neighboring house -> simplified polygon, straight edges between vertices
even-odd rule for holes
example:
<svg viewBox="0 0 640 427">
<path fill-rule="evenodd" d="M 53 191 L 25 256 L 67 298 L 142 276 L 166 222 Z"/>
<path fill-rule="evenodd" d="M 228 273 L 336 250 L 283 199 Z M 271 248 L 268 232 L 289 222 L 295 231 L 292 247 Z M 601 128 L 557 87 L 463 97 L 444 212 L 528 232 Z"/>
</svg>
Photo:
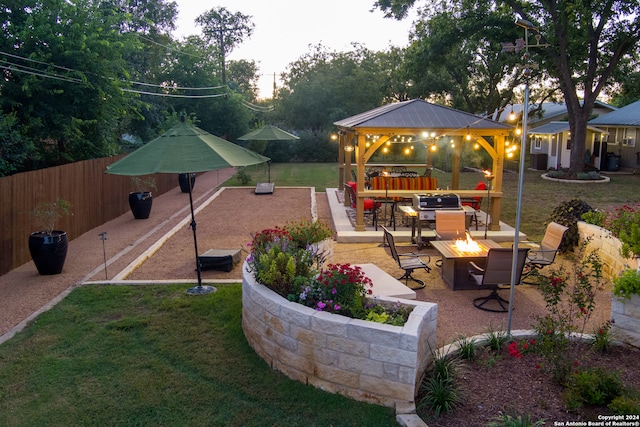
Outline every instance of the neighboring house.
<svg viewBox="0 0 640 427">
<path fill-rule="evenodd" d="M 538 127 L 532 128 L 529 131 L 531 163 L 530 167 L 537 170 L 541 170 L 567 168 L 570 166 L 570 145 L 571 141 L 570 137 L 569 122 L 565 121 L 554 121 Z M 587 128 L 587 141 L 585 153 L 585 164 L 591 167 L 603 170 L 608 160 L 606 150 L 602 151 L 601 140 L 606 137 L 606 132 L 599 128 L 589 125 Z"/>
<path fill-rule="evenodd" d="M 539 112 L 530 115 L 528 123 L 528 130 L 530 145 L 529 149 L 531 162 L 530 167 L 537 170 L 568 168 L 570 164 L 570 135 L 567 110 L 565 103 L 543 103 Z M 595 122 L 595 120 L 606 120 L 612 114 L 616 114 L 619 110 L 615 107 L 600 101 L 596 101 L 591 114 L 597 118 L 590 121 L 587 130 L 585 156 L 585 164 L 590 167 L 602 170 L 616 170 L 620 167 L 621 153 L 612 152 L 608 142 L 611 138 L 609 127 Z M 518 104 L 506 109 L 501 121 L 506 122 L 512 110 L 517 116 L 521 117 L 522 105 Z M 536 110 L 536 104 L 530 104 L 529 112 Z M 612 140 L 615 141 L 615 133 Z"/>
<path fill-rule="evenodd" d="M 640 133 L 640 99 L 613 112 L 593 119 L 589 121 L 589 125 L 596 126 L 606 132 L 602 142 L 602 151 L 608 153 L 614 164 L 617 160 L 620 167 L 626 170 L 640 171 L 640 147 L 639 143 Z"/>
</svg>

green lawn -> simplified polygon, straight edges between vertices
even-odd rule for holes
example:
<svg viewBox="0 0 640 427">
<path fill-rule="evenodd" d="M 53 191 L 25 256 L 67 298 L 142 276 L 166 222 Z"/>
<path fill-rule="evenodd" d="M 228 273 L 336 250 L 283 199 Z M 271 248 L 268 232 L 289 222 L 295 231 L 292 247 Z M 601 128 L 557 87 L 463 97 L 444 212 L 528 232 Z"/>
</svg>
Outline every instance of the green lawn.
<svg viewBox="0 0 640 427">
<path fill-rule="evenodd" d="M 53 309 L 41 315 L 23 332 L 0 346 L 0 426 L 130 425 L 216 426 L 387 426 L 396 424 L 394 410 L 357 402 L 290 380 L 267 366 L 246 343 L 241 328 L 241 285 L 220 285 L 218 292 L 197 297 L 187 296 L 185 285 L 136 287 L 90 285 L 75 290 Z M 539 172 L 527 171 L 524 178 L 522 230 L 535 240 L 541 237 L 550 213 L 562 201 L 579 198 L 596 208 L 607 209 L 626 203 L 638 203 L 639 175 L 615 175 L 608 184 L 567 184 L 542 180 Z M 281 186 L 315 186 L 318 191 L 337 186 L 338 169 L 336 164 L 272 164 L 271 181 Z M 501 219 L 514 224 L 518 178 L 517 173 L 506 173 Z M 474 188 L 483 175 L 469 172 L 461 174 L 461 188 Z M 246 169 L 253 181 L 267 182 L 266 166 Z M 442 188 L 450 184 L 450 174 L 433 171 Z M 224 185 L 239 185 L 235 177 Z"/>
<path fill-rule="evenodd" d="M 395 425 L 395 413 L 392 409 L 361 403 L 290 380 L 272 369 L 254 353 L 245 340 L 241 327 L 241 285 L 220 285 L 217 292 L 197 297 L 186 295 L 184 285 L 134 287 L 89 285 L 75 290 L 53 309 L 41 315 L 22 333 L 0 346 L 0 425 L 5 426 L 268 426 L 387 426 Z"/>
<path fill-rule="evenodd" d="M 337 163 L 273 163 L 271 166 L 271 181 L 277 186 L 311 186 L 316 187 L 316 191 L 323 192 L 328 188 L 336 188 L 338 185 L 338 167 Z M 255 187 L 257 182 L 269 182 L 269 177 L 268 168 L 266 164 L 247 167 L 243 170 L 251 177 L 251 181 L 246 185 Z M 223 184 L 229 186 L 242 186 L 243 184 L 235 176 Z"/>
</svg>

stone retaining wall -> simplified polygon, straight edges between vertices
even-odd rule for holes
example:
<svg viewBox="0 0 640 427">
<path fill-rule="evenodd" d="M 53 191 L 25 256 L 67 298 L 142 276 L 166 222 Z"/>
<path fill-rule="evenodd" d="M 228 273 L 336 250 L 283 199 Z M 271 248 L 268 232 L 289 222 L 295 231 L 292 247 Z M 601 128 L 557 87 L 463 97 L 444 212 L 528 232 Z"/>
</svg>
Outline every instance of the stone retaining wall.
<svg viewBox="0 0 640 427">
<path fill-rule="evenodd" d="M 579 221 L 577 224 L 581 243 L 590 237 L 591 239 L 587 246 L 587 253 L 593 250 L 597 250 L 601 260 L 604 264 L 603 271 L 606 277 L 610 279 L 618 275 L 626 266 L 632 269 L 638 269 L 638 259 L 631 259 L 623 258 L 620 254 L 621 242 L 607 230 L 598 226 Z"/>
<path fill-rule="evenodd" d="M 431 359 L 431 350 L 436 348 L 437 305 L 432 303 L 383 297 L 378 300 L 415 306 L 406 324 L 401 327 L 365 321 L 319 311 L 289 301 L 255 281 L 253 274 L 247 272 L 246 263 L 243 267 L 242 323 L 245 336 L 251 346 L 272 368 L 282 372 L 290 378 L 332 393 L 341 394 L 357 400 L 392 407 L 414 401 L 418 386 Z"/>
<path fill-rule="evenodd" d="M 591 240 L 587 246 L 587 252 L 598 250 L 599 255 L 604 264 L 603 269 L 604 274 L 610 279 L 617 276 L 624 268 L 638 269 L 638 259 L 631 259 L 623 258 L 620 254 L 621 243 L 617 238 L 613 237 L 609 231 L 600 227 L 580 221 L 578 227 L 581 242 L 591 236 Z M 636 347 L 640 347 L 640 296 L 635 295 L 630 299 L 620 299 L 612 295 L 611 318 L 614 322 L 611 331 L 615 338 Z"/>
</svg>

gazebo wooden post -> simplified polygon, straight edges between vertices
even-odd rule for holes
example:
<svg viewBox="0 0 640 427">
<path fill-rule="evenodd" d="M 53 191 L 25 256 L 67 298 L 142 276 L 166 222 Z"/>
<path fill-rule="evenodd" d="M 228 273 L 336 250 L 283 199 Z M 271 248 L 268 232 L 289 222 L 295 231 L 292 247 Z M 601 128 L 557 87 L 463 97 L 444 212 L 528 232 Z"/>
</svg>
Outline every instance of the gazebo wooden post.
<svg viewBox="0 0 640 427">
<path fill-rule="evenodd" d="M 345 153 L 345 166 L 344 170 L 345 178 L 345 182 L 349 182 L 351 175 L 352 152 L 351 145 L 347 151 L 347 148 L 350 143 L 346 137 L 343 145 Z M 344 205 L 348 207 L 351 206 L 349 197 L 345 197 Z"/>
<path fill-rule="evenodd" d="M 459 189 L 459 183 L 461 167 L 461 161 L 462 147 L 464 142 L 462 138 L 457 136 L 452 138 L 453 149 L 452 164 L 452 172 L 451 189 Z"/>
<path fill-rule="evenodd" d="M 365 172 L 365 160 L 364 156 L 366 148 L 366 135 L 361 133 L 356 133 L 357 143 L 355 148 L 357 187 L 356 221 L 355 231 L 365 231 L 366 229 L 364 223 L 364 198 L 362 194 L 364 190 Z"/>
<path fill-rule="evenodd" d="M 493 158 L 493 168 L 492 172 L 495 177 L 491 184 L 493 186 L 491 190 L 493 192 L 502 192 L 503 169 L 504 165 L 505 147 L 505 137 L 502 135 L 494 135 L 496 157 Z M 496 231 L 500 231 L 501 198 L 492 198 L 489 202 L 490 217 L 489 230 Z"/>
</svg>

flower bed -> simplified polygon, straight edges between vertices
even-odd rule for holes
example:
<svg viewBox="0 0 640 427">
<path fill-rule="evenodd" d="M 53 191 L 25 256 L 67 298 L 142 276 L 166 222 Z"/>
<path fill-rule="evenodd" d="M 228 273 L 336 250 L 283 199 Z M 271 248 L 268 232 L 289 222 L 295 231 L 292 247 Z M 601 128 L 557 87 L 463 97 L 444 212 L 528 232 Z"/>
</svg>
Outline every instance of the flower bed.
<svg viewBox="0 0 640 427">
<path fill-rule="evenodd" d="M 402 327 L 356 319 L 313 309 L 286 299 L 256 281 L 246 262 L 243 267 L 242 322 L 244 333 L 250 345 L 271 367 L 298 381 L 309 384 L 329 392 L 341 394 L 357 400 L 392 407 L 400 402 L 413 402 L 420 381 L 431 358 L 431 349 L 435 348 L 436 336 L 437 304 L 380 297 L 378 301 L 392 305 L 399 301 L 414 307 L 406 323 Z"/>
</svg>

